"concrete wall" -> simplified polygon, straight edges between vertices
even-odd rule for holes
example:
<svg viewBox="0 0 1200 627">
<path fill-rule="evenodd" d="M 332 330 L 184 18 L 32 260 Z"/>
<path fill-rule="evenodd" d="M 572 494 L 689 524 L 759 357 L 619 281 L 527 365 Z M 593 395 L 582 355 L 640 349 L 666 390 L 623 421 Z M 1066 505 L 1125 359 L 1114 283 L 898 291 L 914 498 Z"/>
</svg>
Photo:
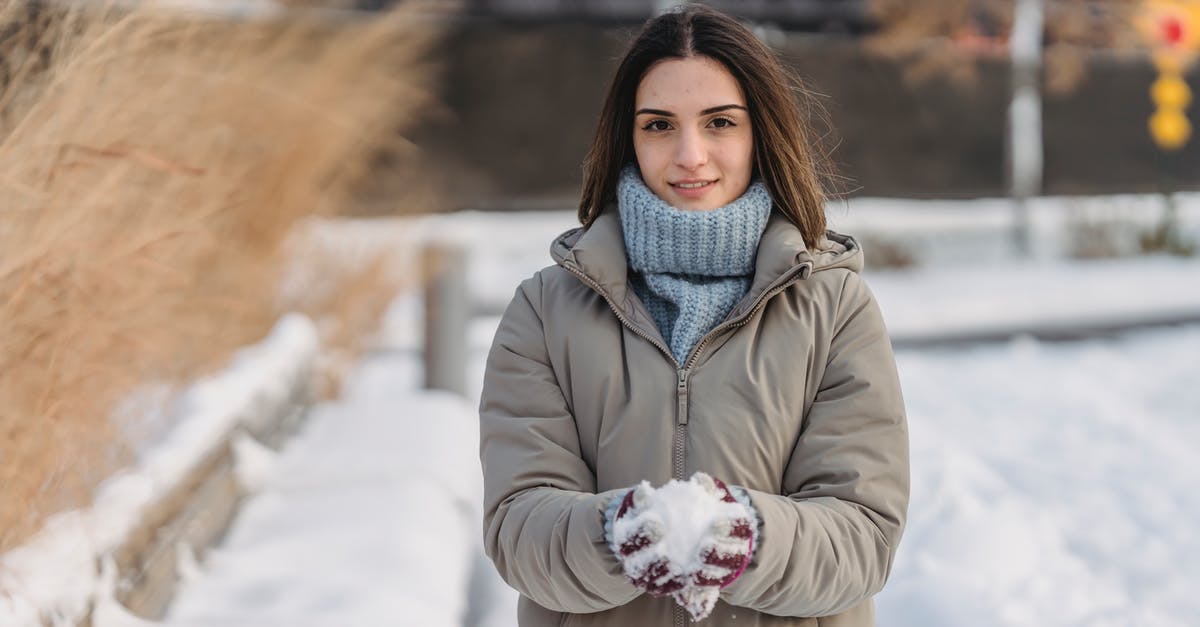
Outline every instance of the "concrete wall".
<svg viewBox="0 0 1200 627">
<path fill-rule="evenodd" d="M 426 152 L 427 180 L 438 180 L 454 206 L 483 208 L 569 206 L 577 200 L 582 164 L 608 82 L 634 26 L 569 23 L 509 23 L 477 19 L 458 22 L 438 53 L 443 67 L 442 91 L 447 108 L 420 127 L 415 139 Z M 1004 131 L 1009 71 L 1002 62 L 982 63 L 974 83 L 957 83 L 942 77 L 920 84 L 908 83 L 898 62 L 870 55 L 855 38 L 805 35 L 777 36 L 769 40 L 822 98 L 841 141 L 833 155 L 854 194 L 937 198 L 1004 195 Z M 1149 191 L 1167 185 L 1187 190 L 1200 187 L 1200 144 L 1194 142 L 1178 154 L 1164 155 L 1151 144 L 1145 122 L 1151 111 L 1148 92 L 1154 73 L 1147 63 L 1093 60 L 1086 80 L 1069 96 L 1048 96 L 1043 104 L 1046 157 L 1045 191 L 1050 194 Z"/>
</svg>

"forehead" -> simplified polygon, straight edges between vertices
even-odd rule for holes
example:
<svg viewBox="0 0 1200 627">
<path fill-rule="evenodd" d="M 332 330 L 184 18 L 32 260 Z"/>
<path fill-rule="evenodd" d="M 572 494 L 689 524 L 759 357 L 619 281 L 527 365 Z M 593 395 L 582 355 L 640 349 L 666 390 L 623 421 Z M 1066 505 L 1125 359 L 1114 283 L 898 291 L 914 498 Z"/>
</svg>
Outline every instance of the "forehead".
<svg viewBox="0 0 1200 627">
<path fill-rule="evenodd" d="M 730 104 L 746 105 L 744 95 L 738 82 L 723 64 L 709 57 L 697 56 L 685 58 L 670 58 L 655 63 L 645 74 L 639 84 L 635 97 L 635 108 L 645 107 L 663 109 L 678 113 L 695 112 L 709 107 Z"/>
</svg>

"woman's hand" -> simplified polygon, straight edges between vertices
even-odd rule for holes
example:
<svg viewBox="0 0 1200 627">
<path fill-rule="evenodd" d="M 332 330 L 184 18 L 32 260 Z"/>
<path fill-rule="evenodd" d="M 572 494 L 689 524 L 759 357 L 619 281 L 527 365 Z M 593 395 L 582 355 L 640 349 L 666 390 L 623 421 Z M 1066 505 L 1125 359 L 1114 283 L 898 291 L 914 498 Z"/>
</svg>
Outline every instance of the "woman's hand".
<svg viewBox="0 0 1200 627">
<path fill-rule="evenodd" d="M 644 482 L 629 491 L 609 508 L 609 545 L 622 564 L 626 575 L 635 586 L 655 596 L 670 595 L 697 620 L 706 617 L 714 607 L 721 589 L 737 579 L 749 563 L 754 549 L 757 517 L 747 498 L 740 501 L 724 483 L 703 473 L 696 473 L 688 482 L 673 481 L 657 489 Z"/>
</svg>

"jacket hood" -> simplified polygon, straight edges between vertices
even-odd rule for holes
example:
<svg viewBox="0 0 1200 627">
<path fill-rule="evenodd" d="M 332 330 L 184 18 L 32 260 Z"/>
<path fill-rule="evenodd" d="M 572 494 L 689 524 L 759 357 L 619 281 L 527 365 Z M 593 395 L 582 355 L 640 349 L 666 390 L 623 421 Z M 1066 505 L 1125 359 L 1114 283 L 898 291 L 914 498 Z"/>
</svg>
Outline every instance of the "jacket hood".
<svg viewBox="0 0 1200 627">
<path fill-rule="evenodd" d="M 813 271 L 818 271 L 839 268 L 844 268 L 856 273 L 861 273 L 865 264 L 864 254 L 860 245 L 852 236 L 827 229 L 824 238 L 816 251 L 809 253 L 813 260 L 814 266 Z"/>
</svg>

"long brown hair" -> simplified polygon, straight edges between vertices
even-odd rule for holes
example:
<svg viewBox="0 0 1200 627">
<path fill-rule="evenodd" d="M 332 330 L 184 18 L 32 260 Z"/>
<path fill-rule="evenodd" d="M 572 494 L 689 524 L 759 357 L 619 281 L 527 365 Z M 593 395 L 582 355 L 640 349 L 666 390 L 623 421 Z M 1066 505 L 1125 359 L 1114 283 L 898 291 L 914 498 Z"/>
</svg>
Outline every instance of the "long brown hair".
<svg viewBox="0 0 1200 627">
<path fill-rule="evenodd" d="M 816 105 L 794 76 L 783 67 L 772 50 L 735 19 L 710 7 L 692 4 L 649 19 L 627 49 L 611 83 L 591 148 L 584 163 L 584 181 L 579 210 L 580 221 L 588 226 L 615 197 L 618 176 L 623 166 L 636 160 L 632 139 L 636 89 L 649 68 L 661 59 L 705 56 L 720 62 L 736 78 L 746 96 L 754 137 L 754 169 L 768 187 L 776 209 L 801 231 L 806 245 L 813 248 L 825 233 L 825 193 L 821 181 L 829 172 L 828 160 L 817 144 L 811 141 L 811 131 L 803 119 Z"/>
</svg>

